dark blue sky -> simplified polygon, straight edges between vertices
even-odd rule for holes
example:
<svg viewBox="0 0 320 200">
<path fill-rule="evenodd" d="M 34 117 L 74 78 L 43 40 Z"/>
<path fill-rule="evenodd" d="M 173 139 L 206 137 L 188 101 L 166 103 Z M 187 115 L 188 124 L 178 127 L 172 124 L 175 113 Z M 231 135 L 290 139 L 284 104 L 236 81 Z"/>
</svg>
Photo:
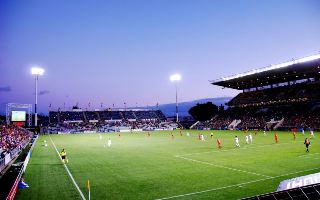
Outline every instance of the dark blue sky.
<svg viewBox="0 0 320 200">
<path fill-rule="evenodd" d="M 91 107 L 99 107 L 101 102 L 106 106 L 122 106 L 126 101 L 129 107 L 137 104 L 141 106 L 166 103 L 175 101 L 174 85 L 169 81 L 170 74 L 178 72 L 182 75 L 182 80 L 179 84 L 179 101 L 185 101 L 208 97 L 234 96 L 238 91 L 226 90 L 210 85 L 208 81 L 229 75 L 317 53 L 320 51 L 320 1 L 314 0 L 297 1 L 293 0 L 244 1 L 184 0 L 147 0 L 143 1 L 127 0 L 102 1 L 64 0 L 0 0 L 0 109 L 4 112 L 4 103 L 9 102 L 33 103 L 34 80 L 30 73 L 31 66 L 35 65 L 42 66 L 46 71 L 45 75 L 39 79 L 39 89 L 42 93 L 39 98 L 40 112 L 44 112 L 51 102 L 53 108 L 62 107 L 65 101 L 68 108 L 78 102 L 83 108 L 91 101 Z"/>
</svg>

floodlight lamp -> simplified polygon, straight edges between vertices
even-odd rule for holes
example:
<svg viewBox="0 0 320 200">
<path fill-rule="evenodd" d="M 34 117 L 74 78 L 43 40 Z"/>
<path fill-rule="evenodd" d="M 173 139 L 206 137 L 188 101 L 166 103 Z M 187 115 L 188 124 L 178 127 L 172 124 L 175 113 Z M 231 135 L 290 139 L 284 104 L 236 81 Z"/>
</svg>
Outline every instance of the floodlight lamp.
<svg viewBox="0 0 320 200">
<path fill-rule="evenodd" d="M 172 82 L 176 81 L 180 81 L 181 79 L 181 75 L 179 74 L 175 74 L 170 76 L 170 81 Z"/>
<path fill-rule="evenodd" d="M 32 67 L 34 68 L 31 68 L 31 71 L 32 75 L 43 75 L 44 73 L 44 69 L 36 67 Z"/>
</svg>

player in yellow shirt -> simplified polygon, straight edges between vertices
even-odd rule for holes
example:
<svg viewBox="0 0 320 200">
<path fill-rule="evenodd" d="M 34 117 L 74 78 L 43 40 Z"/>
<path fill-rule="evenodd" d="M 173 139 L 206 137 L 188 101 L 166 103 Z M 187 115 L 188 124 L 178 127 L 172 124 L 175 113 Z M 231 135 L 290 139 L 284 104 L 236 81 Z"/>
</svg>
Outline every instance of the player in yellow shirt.
<svg viewBox="0 0 320 200">
<path fill-rule="evenodd" d="M 67 154 L 65 150 L 66 149 L 63 149 L 60 154 L 61 156 L 62 162 L 65 163 L 63 164 L 68 163 Z"/>
</svg>

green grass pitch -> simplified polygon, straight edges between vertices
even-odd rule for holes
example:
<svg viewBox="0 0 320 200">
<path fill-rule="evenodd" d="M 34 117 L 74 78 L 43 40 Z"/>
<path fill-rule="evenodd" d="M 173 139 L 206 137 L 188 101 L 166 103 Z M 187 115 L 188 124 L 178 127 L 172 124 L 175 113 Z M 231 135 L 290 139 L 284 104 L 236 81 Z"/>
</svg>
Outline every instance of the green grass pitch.
<svg viewBox="0 0 320 200">
<path fill-rule="evenodd" d="M 91 199 L 213 199 L 236 199 L 275 191 L 282 180 L 313 173 L 320 172 L 320 145 L 319 134 L 315 133 L 315 138 L 311 139 L 310 153 L 305 153 L 304 138 L 311 135 L 307 131 L 305 136 L 298 133 L 295 141 L 291 132 L 278 132 L 280 143 L 274 144 L 274 132 L 268 132 L 265 137 L 261 131 L 256 136 L 252 130 L 253 144 L 245 144 L 245 134 L 239 131 L 207 131 L 183 130 L 181 136 L 178 130 L 173 132 L 175 138 L 171 138 L 171 131 L 165 131 L 151 132 L 150 138 L 146 132 L 132 133 L 121 133 L 120 138 L 118 133 L 101 134 L 103 139 L 99 139 L 99 134 L 79 134 L 40 136 L 34 149 L 24 177 L 30 188 L 19 190 L 17 196 L 17 200 L 32 199 L 58 199 L 62 200 L 75 199 L 81 199 L 79 193 L 68 175 L 55 150 L 51 138 L 59 151 L 65 147 L 69 160 L 67 166 L 83 194 L 87 199 L 88 193 L 86 183 L 90 178 L 91 192 Z M 234 139 L 235 134 L 240 138 L 241 147 L 236 149 Z M 217 149 L 216 138 L 221 138 L 223 147 L 221 150 Z M 109 137 L 113 140 L 111 148 L 104 147 Z M 197 133 L 203 133 L 207 141 L 199 141 Z M 45 140 L 49 143 L 47 147 L 43 146 Z M 211 132 L 215 133 L 212 140 L 210 136 Z M 186 136 L 188 131 L 191 136 Z"/>
</svg>

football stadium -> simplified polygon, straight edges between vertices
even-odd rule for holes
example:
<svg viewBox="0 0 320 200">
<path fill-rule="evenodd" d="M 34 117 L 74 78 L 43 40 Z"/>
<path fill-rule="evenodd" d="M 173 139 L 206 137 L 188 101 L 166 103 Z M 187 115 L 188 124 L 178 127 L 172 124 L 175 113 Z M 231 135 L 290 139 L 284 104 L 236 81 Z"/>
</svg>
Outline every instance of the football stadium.
<svg viewBox="0 0 320 200">
<path fill-rule="evenodd" d="M 3 170 L 8 164 L 7 158 L 20 161 L 12 163 L 5 183 L 13 186 L 5 194 L 9 200 L 14 196 L 19 199 L 115 199 L 236 199 L 254 196 L 248 199 L 319 199 L 319 179 L 320 161 L 319 157 L 320 149 L 318 132 L 320 128 L 319 112 L 320 104 L 319 81 L 320 75 L 320 54 L 300 59 L 212 81 L 213 85 L 238 89 L 243 91 L 227 103 L 229 108 L 207 121 L 198 121 L 190 127 L 182 127 L 178 120 L 169 121 L 160 110 L 144 110 L 140 109 L 124 110 L 86 111 L 76 108 L 70 111 L 49 111 L 49 124 L 39 130 L 33 129 L 34 133 L 10 124 L 17 124 L 9 119 L 9 124 L 2 127 L 1 133 L 15 132 L 11 137 L 17 142 L 7 144 L 9 152 L 1 162 Z M 33 186 L 25 190 L 16 190 L 22 178 Z M 306 154 L 304 146 L 305 138 L 311 143 L 310 152 Z M 281 184 L 279 182 L 306 175 L 310 176 Z M 67 153 L 66 159 L 62 160 L 60 154 L 63 148 Z M 20 113 L 14 118 L 25 119 Z M 235 136 L 239 138 L 237 143 Z"/>
<path fill-rule="evenodd" d="M 70 200 L 121 199 L 162 200 L 213 199 L 217 200 L 232 199 L 265 200 L 320 200 L 320 52 L 292 59 L 281 60 L 262 68 L 263 64 L 245 70 L 234 67 L 230 70 L 221 71 L 223 77 L 219 78 L 217 67 L 213 69 L 217 74 L 199 68 L 200 72 L 184 73 L 173 73 L 165 78 L 171 88 L 159 89 L 168 86 L 163 83 L 158 83 L 161 69 L 153 69 L 132 70 L 128 68 L 120 68 L 120 74 L 91 67 L 84 69 L 79 67 L 57 73 L 52 68 L 40 65 L 30 67 L 32 75 L 7 67 L 2 74 L 8 74 L 10 70 L 21 80 L 14 78 L 15 82 L 21 82 L 19 92 L 12 87 L 2 87 L 0 80 L 0 93 L 2 101 L 0 124 L 0 199 L 34 200 L 51 199 Z M 181 100 L 181 96 L 195 93 L 208 87 L 218 93 L 209 94 L 213 97 L 229 95 L 228 91 L 233 91 L 233 96 L 223 103 L 217 103 L 207 100 L 188 106 Z M 88 59 L 101 59 L 94 53 L 76 58 L 69 52 L 70 59 L 55 60 L 56 64 L 78 59 L 80 64 Z M 210 76 L 210 80 L 198 81 L 195 90 L 190 84 L 186 90 L 183 81 L 192 82 L 198 74 Z M 157 106 L 145 106 L 135 101 L 148 102 L 142 93 L 148 93 Z M 174 103 L 169 104 L 161 103 L 161 96 L 167 97 Z M 33 79 L 32 85 L 23 81 L 25 75 L 17 74 L 25 74 Z M 101 94 L 109 99 L 106 103 L 92 103 L 105 101 L 99 99 Z M 128 17 L 123 14 L 118 20 L 125 24 Z M 256 63 L 237 60 L 235 64 L 244 62 L 250 67 Z M 92 36 L 79 36 L 79 38 L 100 38 L 99 34 Z M 126 98 L 125 102 L 113 97 L 117 95 Z M 53 4 L 48 4 L 47 11 L 56 8 Z M 157 58 L 146 58 L 148 49 L 142 54 L 145 60 Z M 62 55 L 51 46 L 52 50 L 58 57 Z M 134 27 L 124 28 L 133 34 Z M 149 37 L 143 37 L 140 41 L 151 41 Z M 8 20 L 7 24 L 16 24 L 15 20 Z M 221 63 L 223 64 L 232 56 L 228 55 Z M 190 9 L 195 9 L 196 2 L 192 2 Z M 124 39 L 127 46 L 134 42 Z M 89 43 L 81 45 L 89 48 L 93 47 Z M 12 8 L 10 2 L 2 7 Z M 7 66 L 6 61 L 0 61 L 0 65 Z M 97 15 L 103 15 L 102 9 L 97 11 Z M 3 80 L 14 79 L 7 75 Z M 146 22 L 143 26 L 154 27 Z M 33 93 L 24 92 L 32 88 Z M 118 60 L 125 61 L 118 57 L 111 53 Z M 43 85 L 51 89 L 43 90 Z M 14 16 L 23 11 L 16 8 L 18 12 Z M 48 21 L 53 22 L 56 15 Z M 125 89 L 120 85 L 125 83 Z M 82 103 L 89 99 L 89 103 Z M 4 16 L 10 16 L 7 12 Z M 111 11 L 108 15 L 113 16 Z"/>
</svg>

